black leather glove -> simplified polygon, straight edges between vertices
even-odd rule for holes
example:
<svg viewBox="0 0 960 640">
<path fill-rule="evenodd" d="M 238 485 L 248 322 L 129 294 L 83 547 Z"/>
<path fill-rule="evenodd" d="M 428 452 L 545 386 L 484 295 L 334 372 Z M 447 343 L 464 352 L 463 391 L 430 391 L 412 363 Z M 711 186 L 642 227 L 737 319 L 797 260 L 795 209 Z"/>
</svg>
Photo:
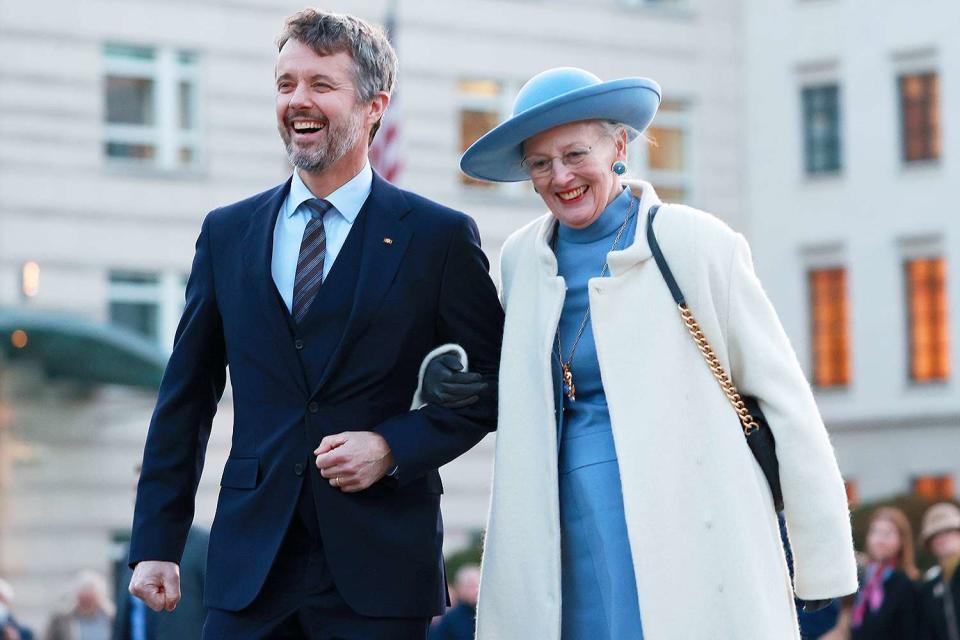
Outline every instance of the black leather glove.
<svg viewBox="0 0 960 640">
<path fill-rule="evenodd" d="M 833 600 L 831 597 L 831 599 L 813 600 L 807 600 L 803 601 L 804 603 L 803 610 L 809 613 L 813 612 L 818 611 L 830 605 Z"/>
<path fill-rule="evenodd" d="M 476 403 L 481 395 L 489 391 L 491 387 L 491 378 L 477 373 L 463 372 L 460 360 L 455 353 L 449 352 L 434 357 L 427 365 L 424 374 L 421 397 L 427 403 L 455 409 L 465 407 Z"/>
</svg>

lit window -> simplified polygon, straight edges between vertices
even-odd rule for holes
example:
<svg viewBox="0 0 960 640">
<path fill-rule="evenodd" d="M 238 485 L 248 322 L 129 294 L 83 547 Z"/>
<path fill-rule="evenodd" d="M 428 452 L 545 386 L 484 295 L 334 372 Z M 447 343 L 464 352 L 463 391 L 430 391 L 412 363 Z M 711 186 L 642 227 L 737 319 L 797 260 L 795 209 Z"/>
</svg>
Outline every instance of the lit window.
<svg viewBox="0 0 960 640">
<path fill-rule="evenodd" d="M 839 96 L 839 89 L 837 85 L 814 86 L 802 89 L 802 100 L 804 123 L 804 148 L 806 173 L 812 175 L 833 173 L 841 170 L 841 130 Z"/>
<path fill-rule="evenodd" d="M 104 48 L 105 76 L 104 82 L 106 138 L 104 144 L 105 155 L 111 162 L 125 162 L 165 169 L 187 168 L 195 165 L 198 157 L 198 140 L 197 125 L 199 106 L 197 91 L 196 56 L 190 52 L 125 45 L 109 44 Z"/>
<path fill-rule="evenodd" d="M 908 260 L 905 265 L 905 272 L 907 289 L 911 378 L 917 382 L 944 381 L 949 377 L 949 329 L 947 316 L 946 263 L 943 257 Z"/>
<path fill-rule="evenodd" d="M 460 115 L 460 152 L 464 151 L 477 140 L 493 128 L 500 122 L 503 109 L 504 94 L 502 85 L 497 81 L 486 79 L 460 80 L 459 87 L 461 104 Z M 495 187 L 496 183 L 476 180 L 461 173 L 461 182 L 467 185 L 490 188 Z"/>
<path fill-rule="evenodd" d="M 858 484 L 852 480 L 845 480 L 844 483 L 845 490 L 849 507 L 854 507 L 859 501 Z"/>
<path fill-rule="evenodd" d="M 851 379 L 850 370 L 846 283 L 846 273 L 844 268 L 814 269 L 809 274 L 814 373 L 814 384 L 819 387 L 834 387 L 848 385 Z"/>
<path fill-rule="evenodd" d="M 937 73 L 926 73 L 903 75 L 898 78 L 901 112 L 902 154 L 904 162 L 937 160 L 940 156 L 939 105 L 939 86 Z"/>
<path fill-rule="evenodd" d="M 639 147 L 631 144 L 631 165 L 637 163 L 647 165 L 641 172 L 654 186 L 657 193 L 664 202 L 685 203 L 690 192 L 691 168 L 688 156 L 689 146 L 689 123 L 688 110 L 684 103 L 676 101 L 663 101 L 653 123 L 644 134 L 653 141 L 649 145 L 642 139 L 638 142 Z"/>
<path fill-rule="evenodd" d="M 953 500 L 955 497 L 955 489 L 954 478 L 950 473 L 943 475 L 925 475 L 914 478 L 913 483 L 913 491 L 914 495 L 927 501 L 934 502 L 944 500 Z"/>
</svg>

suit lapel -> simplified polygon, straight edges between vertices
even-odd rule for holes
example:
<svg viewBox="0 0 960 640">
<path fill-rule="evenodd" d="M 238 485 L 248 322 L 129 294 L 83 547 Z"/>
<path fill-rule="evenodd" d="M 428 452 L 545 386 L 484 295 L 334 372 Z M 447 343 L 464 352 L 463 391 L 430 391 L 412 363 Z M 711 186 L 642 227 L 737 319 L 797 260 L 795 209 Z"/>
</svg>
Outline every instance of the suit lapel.
<svg viewBox="0 0 960 640">
<path fill-rule="evenodd" d="M 272 276 L 272 261 L 274 230 L 277 217 L 290 188 L 291 181 L 289 178 L 285 183 L 274 190 L 253 213 L 244 240 L 244 255 L 249 257 L 246 263 L 247 279 L 253 291 L 255 304 L 265 323 L 266 331 L 274 337 L 278 350 L 295 382 L 305 394 L 308 390 L 293 342 L 282 302 Z"/>
<path fill-rule="evenodd" d="M 315 395 L 323 386 L 338 366 L 345 350 L 373 317 L 392 282 L 403 259 L 413 232 L 403 219 L 411 207 L 400 190 L 374 173 L 371 192 L 359 215 L 365 216 L 365 222 L 362 253 L 354 299 L 342 338 L 329 360 L 313 393 Z"/>
</svg>

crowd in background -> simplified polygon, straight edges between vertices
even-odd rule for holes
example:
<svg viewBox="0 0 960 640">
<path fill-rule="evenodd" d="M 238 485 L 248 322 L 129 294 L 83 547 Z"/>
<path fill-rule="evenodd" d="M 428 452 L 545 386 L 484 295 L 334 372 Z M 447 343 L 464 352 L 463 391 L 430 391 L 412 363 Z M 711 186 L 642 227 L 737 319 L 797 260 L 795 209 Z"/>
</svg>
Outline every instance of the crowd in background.
<svg viewBox="0 0 960 640">
<path fill-rule="evenodd" d="M 920 548 L 936 557 L 937 564 L 921 576 L 916 564 L 915 538 L 909 520 L 901 510 L 886 505 L 871 513 L 861 560 L 860 588 L 856 595 L 815 613 L 806 613 L 798 606 L 803 640 L 960 640 L 960 570 L 960 506 L 944 501 L 928 508 L 923 516 L 919 539 Z M 88 569 L 78 573 L 60 609 L 53 613 L 41 637 L 17 621 L 11 584 L 0 578 L 0 640 L 186 640 L 200 637 L 203 622 L 202 591 L 204 548 L 207 539 L 205 531 L 197 529 L 190 531 L 197 553 L 185 554 L 184 581 L 194 580 L 194 586 L 185 590 L 188 595 L 174 616 L 152 613 L 126 593 L 123 569 L 118 571 L 112 598 L 105 575 Z M 473 640 L 480 575 L 479 566 L 468 564 L 459 568 L 451 585 L 451 608 L 432 625 L 428 640 Z"/>
<path fill-rule="evenodd" d="M 855 595 L 820 612 L 806 614 L 800 609 L 800 622 L 804 640 L 960 640 L 960 627 L 957 614 L 960 601 L 960 574 L 957 570 L 960 559 L 960 509 L 954 503 L 942 502 L 927 508 L 922 520 L 919 542 L 921 549 L 936 557 L 936 564 L 922 576 L 916 565 L 916 551 L 912 527 L 908 518 L 900 509 L 888 506 L 878 508 L 870 516 L 863 552 L 859 556 L 861 570 L 858 591 Z"/>
</svg>

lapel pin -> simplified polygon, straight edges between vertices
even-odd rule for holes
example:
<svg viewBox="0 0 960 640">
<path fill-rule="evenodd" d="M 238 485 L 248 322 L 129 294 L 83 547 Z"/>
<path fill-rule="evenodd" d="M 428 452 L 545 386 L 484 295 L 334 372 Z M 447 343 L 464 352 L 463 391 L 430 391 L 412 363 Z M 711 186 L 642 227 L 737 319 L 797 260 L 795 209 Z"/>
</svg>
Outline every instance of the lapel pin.
<svg viewBox="0 0 960 640">
<path fill-rule="evenodd" d="M 392 245 L 393 243 L 393 239 L 389 237 L 385 237 L 383 240 L 384 244 L 388 245 Z"/>
</svg>

